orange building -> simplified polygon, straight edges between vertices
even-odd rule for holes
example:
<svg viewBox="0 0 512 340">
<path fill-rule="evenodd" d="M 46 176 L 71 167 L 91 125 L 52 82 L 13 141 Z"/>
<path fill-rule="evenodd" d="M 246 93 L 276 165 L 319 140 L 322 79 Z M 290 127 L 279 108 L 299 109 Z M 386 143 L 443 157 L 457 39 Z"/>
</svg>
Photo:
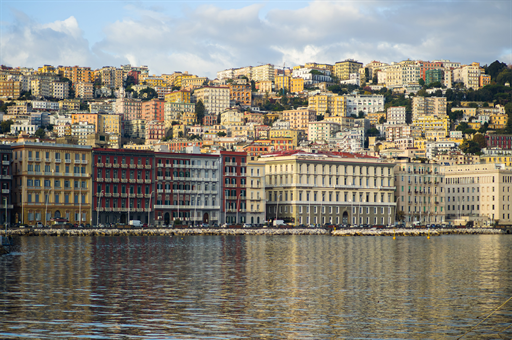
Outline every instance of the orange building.
<svg viewBox="0 0 512 340">
<path fill-rule="evenodd" d="M 146 120 L 146 122 L 157 120 L 163 122 L 164 120 L 164 107 L 165 101 L 157 99 L 153 99 L 142 103 L 142 119 Z"/>
<path fill-rule="evenodd" d="M 74 124 L 82 122 L 86 122 L 89 124 L 94 124 L 95 126 L 95 132 L 98 133 L 99 131 L 99 115 L 95 113 L 77 113 L 71 115 L 72 120 L 71 124 Z"/>
<path fill-rule="evenodd" d="M 59 72 L 62 76 L 67 78 L 71 80 L 73 84 L 81 82 L 86 83 L 94 83 L 94 75 L 93 71 L 91 71 L 90 67 L 81 67 L 77 66 L 69 67 L 64 67 L 59 67 Z"/>
<path fill-rule="evenodd" d="M 252 101 L 252 98 L 251 85 L 245 84 L 238 84 L 230 83 L 229 85 L 228 83 L 230 94 L 230 100 L 239 103 L 243 105 L 251 105 Z"/>
</svg>

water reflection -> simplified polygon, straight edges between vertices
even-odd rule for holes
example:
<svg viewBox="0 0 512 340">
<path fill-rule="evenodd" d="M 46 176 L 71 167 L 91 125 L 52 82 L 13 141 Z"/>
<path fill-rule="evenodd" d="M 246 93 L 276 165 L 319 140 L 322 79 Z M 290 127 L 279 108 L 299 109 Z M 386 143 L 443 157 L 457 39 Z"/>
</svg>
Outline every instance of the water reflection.
<svg viewBox="0 0 512 340">
<path fill-rule="evenodd" d="M 354 237 L 344 238 L 323 236 L 235 237 L 209 236 L 174 237 L 93 237 L 71 238 L 27 237 L 18 239 L 18 255 L 0 257 L 0 337 L 21 337 L 50 339 L 75 337 L 160 339 L 165 338 L 198 339 L 256 338 L 260 339 L 379 338 L 411 339 L 456 338 L 512 295 L 511 236 L 444 236 L 431 239 L 421 238 Z M 508 305 L 466 339 L 497 338 L 496 332 L 506 327 L 512 319 L 512 306 Z"/>
</svg>

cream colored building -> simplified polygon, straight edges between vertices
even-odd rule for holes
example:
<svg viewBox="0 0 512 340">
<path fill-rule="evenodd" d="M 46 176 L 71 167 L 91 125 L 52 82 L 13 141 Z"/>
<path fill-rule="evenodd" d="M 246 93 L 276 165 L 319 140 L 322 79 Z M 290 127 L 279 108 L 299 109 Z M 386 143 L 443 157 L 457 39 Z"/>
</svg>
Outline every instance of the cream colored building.
<svg viewBox="0 0 512 340">
<path fill-rule="evenodd" d="M 440 171 L 442 165 L 416 162 L 410 162 L 408 158 L 407 160 L 398 162 L 395 167 L 396 189 L 395 193 L 397 205 L 397 210 L 404 213 L 405 220 L 403 221 L 406 225 L 410 225 L 414 222 L 419 221 L 420 225 L 433 224 L 445 223 L 445 195 L 443 177 Z"/>
<path fill-rule="evenodd" d="M 99 115 L 98 120 L 99 128 L 99 132 L 110 134 L 122 135 L 123 131 L 122 130 L 122 120 L 121 115 L 111 114 L 109 115 Z"/>
<path fill-rule="evenodd" d="M 362 63 L 351 59 L 347 59 L 347 60 L 340 62 L 336 62 L 334 66 L 334 76 L 338 78 L 338 80 L 346 80 L 350 78 L 350 74 L 357 73 L 358 73 L 359 69 L 363 67 Z"/>
<path fill-rule="evenodd" d="M 463 83 L 466 88 L 472 88 L 476 90 L 480 88 L 480 76 L 481 72 L 479 63 L 475 62 L 470 65 L 463 65 L 460 67 L 453 70 L 453 82 Z"/>
<path fill-rule="evenodd" d="M 446 97 L 426 97 L 418 96 L 413 98 L 412 105 L 412 118 L 414 119 L 421 116 L 428 115 L 432 115 L 445 116 L 446 114 L 447 104 Z"/>
<path fill-rule="evenodd" d="M 246 205 L 247 209 L 246 222 L 252 224 L 263 224 L 266 220 L 265 212 L 266 212 L 265 178 L 265 165 L 259 162 L 251 161 L 247 163 L 247 200 Z"/>
<path fill-rule="evenodd" d="M 500 164 L 474 164 L 472 165 L 458 165 L 442 167 L 441 172 L 445 177 L 446 199 L 446 210 L 447 218 L 453 220 L 465 217 L 478 216 L 486 218 L 488 224 L 511 225 L 512 223 L 511 215 L 512 211 L 510 202 L 512 183 L 512 169 Z"/>
<path fill-rule="evenodd" d="M 14 189 L 14 200 L 19 221 L 33 226 L 38 222 L 45 224 L 52 218 L 65 218 L 72 223 L 78 223 L 91 224 L 91 198 L 92 180 L 91 147 L 62 144 L 25 142 L 12 144 L 13 156 Z"/>
<path fill-rule="evenodd" d="M 217 114 L 221 113 L 225 109 L 230 107 L 230 98 L 229 87 L 225 86 L 219 86 L 215 87 L 211 86 L 207 86 L 202 88 L 194 90 L 194 95 L 196 99 L 196 104 L 200 99 L 203 103 L 205 108 L 206 114 Z"/>
<path fill-rule="evenodd" d="M 274 79 L 274 65 L 270 64 L 266 64 L 264 65 L 256 66 L 252 67 L 251 73 L 251 77 L 247 77 L 251 80 L 254 80 L 255 82 L 262 81 L 273 81 Z"/>
<path fill-rule="evenodd" d="M 93 83 L 85 82 L 81 82 L 76 84 L 76 89 L 75 96 L 76 98 L 87 99 L 92 99 L 94 96 L 94 87 Z"/>
<path fill-rule="evenodd" d="M 316 121 L 316 111 L 312 109 L 304 107 L 300 107 L 294 110 L 286 110 L 282 112 L 282 120 L 289 121 L 290 123 L 290 128 L 294 130 L 302 130 L 306 132 L 308 131 L 308 124 L 313 121 Z"/>
<path fill-rule="evenodd" d="M 318 121 L 314 122 L 310 122 L 308 125 L 308 141 L 326 141 L 330 138 L 334 137 L 337 132 L 341 131 L 341 125 L 337 123 L 328 121 Z"/>
<path fill-rule="evenodd" d="M 358 224 L 385 225 L 392 224 L 395 218 L 394 185 L 394 175 L 393 170 L 394 164 L 383 162 L 377 158 L 367 156 L 344 153 L 337 154 L 320 151 L 311 153 L 300 150 L 283 153 L 274 153 L 263 155 L 257 161 L 265 164 L 267 211 L 267 219 L 278 219 L 294 225 L 307 224 L 339 224 L 343 223 Z"/>
</svg>

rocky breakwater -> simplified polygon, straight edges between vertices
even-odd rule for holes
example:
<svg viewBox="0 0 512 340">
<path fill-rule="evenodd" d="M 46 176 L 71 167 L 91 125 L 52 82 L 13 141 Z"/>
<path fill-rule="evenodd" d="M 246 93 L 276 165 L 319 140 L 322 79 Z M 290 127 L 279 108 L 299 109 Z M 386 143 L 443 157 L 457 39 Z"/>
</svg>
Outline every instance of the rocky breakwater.
<svg viewBox="0 0 512 340">
<path fill-rule="evenodd" d="M 276 229 L 272 228 L 252 229 L 232 229 L 202 228 L 173 229 L 161 228 L 152 228 L 150 229 L 13 229 L 7 231 L 7 235 L 14 236 L 164 236 L 209 235 L 230 235 L 234 236 L 241 235 L 264 235 L 268 236 L 291 235 L 328 235 L 330 231 L 323 229 Z M 4 235 L 5 231 L 1 230 L 0 235 Z"/>
<path fill-rule="evenodd" d="M 429 236 L 452 235 L 465 235 L 488 234 L 506 234 L 502 229 L 473 228 L 469 229 L 464 228 L 444 229 L 410 229 L 404 228 L 392 229 L 388 228 L 386 229 L 341 229 L 332 231 L 331 235 L 336 236 Z"/>
<path fill-rule="evenodd" d="M 249 235 L 278 236 L 283 235 L 321 235 L 344 236 L 418 236 L 461 235 L 488 234 L 505 234 L 506 232 L 501 229 L 486 229 L 482 228 L 462 229 L 380 229 L 344 229 L 332 230 L 317 228 L 292 228 L 288 229 L 280 228 L 240 229 L 197 228 L 175 229 L 159 228 L 143 229 L 28 229 L 11 229 L 7 231 L 7 235 L 12 236 L 124 236 L 161 236 L 226 235 L 234 236 Z M 6 235 L 5 230 L 0 230 L 0 235 Z"/>
</svg>

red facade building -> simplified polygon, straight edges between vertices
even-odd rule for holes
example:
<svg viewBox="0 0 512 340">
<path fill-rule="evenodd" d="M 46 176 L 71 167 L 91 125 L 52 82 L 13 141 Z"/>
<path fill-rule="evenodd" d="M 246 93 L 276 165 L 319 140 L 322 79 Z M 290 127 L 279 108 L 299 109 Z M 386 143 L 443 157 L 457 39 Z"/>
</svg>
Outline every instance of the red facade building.
<svg viewBox="0 0 512 340">
<path fill-rule="evenodd" d="M 246 170 L 247 162 L 247 152 L 220 151 L 222 166 L 222 180 L 223 186 L 221 212 L 223 214 L 222 221 L 229 224 L 241 224 L 246 222 L 246 178 L 247 174 Z"/>
</svg>

